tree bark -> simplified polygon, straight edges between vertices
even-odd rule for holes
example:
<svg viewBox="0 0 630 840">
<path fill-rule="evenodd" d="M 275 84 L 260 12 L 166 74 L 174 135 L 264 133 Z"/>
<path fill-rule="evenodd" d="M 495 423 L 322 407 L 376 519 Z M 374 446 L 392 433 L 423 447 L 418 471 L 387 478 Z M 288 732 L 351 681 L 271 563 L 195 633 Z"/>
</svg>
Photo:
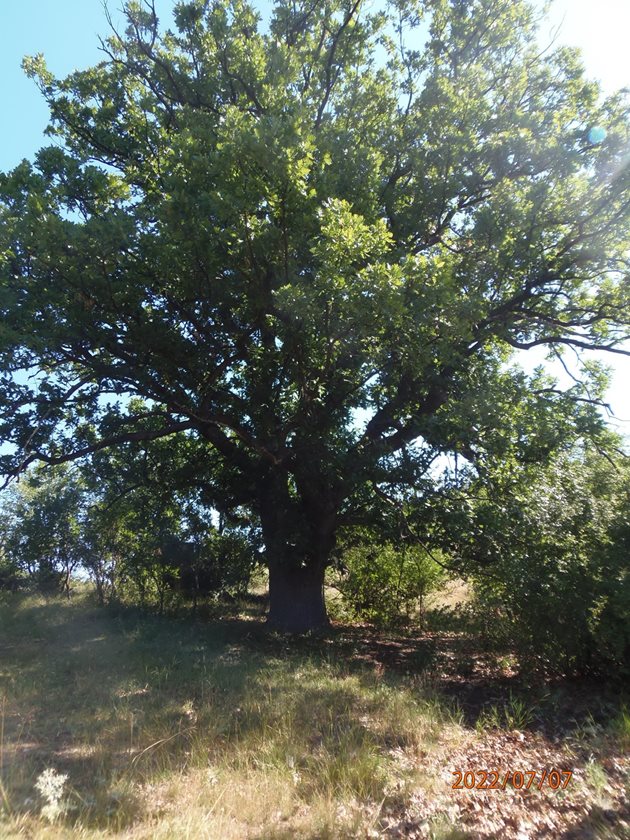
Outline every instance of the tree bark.
<svg viewBox="0 0 630 840">
<path fill-rule="evenodd" d="M 335 511 L 330 509 L 325 489 L 318 494 L 311 492 L 311 485 L 315 485 L 316 473 L 310 474 L 311 482 L 306 482 L 308 491 L 293 497 L 289 490 L 288 475 L 285 471 L 266 470 L 259 483 L 259 511 L 265 545 L 265 551 L 269 573 L 269 603 L 268 626 L 286 633 L 303 633 L 329 627 L 324 596 L 324 575 L 330 553 L 335 543 Z"/>
<path fill-rule="evenodd" d="M 324 597 L 324 564 L 314 563 L 301 567 L 285 562 L 269 564 L 269 586 L 270 604 L 268 616 L 268 626 L 283 632 L 294 633 L 304 633 L 310 631 L 323 629 L 329 626 Z"/>
</svg>

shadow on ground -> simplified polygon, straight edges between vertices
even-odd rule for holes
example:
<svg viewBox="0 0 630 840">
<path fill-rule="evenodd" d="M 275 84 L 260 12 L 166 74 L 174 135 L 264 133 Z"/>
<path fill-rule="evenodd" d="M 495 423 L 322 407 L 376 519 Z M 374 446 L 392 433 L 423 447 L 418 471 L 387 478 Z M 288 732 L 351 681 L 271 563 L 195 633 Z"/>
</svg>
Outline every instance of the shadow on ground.
<svg viewBox="0 0 630 840">
<path fill-rule="evenodd" d="M 600 685 L 526 684 L 510 673 L 506 675 L 475 642 L 452 631 L 414 635 L 378 633 L 362 626 L 334 626 L 325 634 L 296 638 L 268 632 L 254 605 L 248 618 L 161 617 L 126 608 L 99 608 L 82 599 L 67 603 L 13 597 L 0 602 L 3 635 L 0 641 L 0 698 L 4 696 L 2 759 L 2 782 L 14 813 L 33 811 L 34 779 L 49 766 L 70 777 L 73 795 L 82 803 L 82 824 L 120 829 L 134 822 L 142 807 L 137 788 L 163 770 L 186 768 L 193 761 L 199 732 L 204 731 L 206 760 L 270 725 L 283 726 L 282 716 L 289 711 L 297 725 L 309 730 L 308 748 L 336 750 L 342 742 L 357 750 L 372 746 L 383 753 L 401 743 L 394 721 L 377 732 L 368 729 L 354 707 L 356 696 L 337 682 L 347 675 L 368 686 L 392 684 L 435 699 L 466 727 L 497 724 L 513 729 L 538 730 L 551 739 L 606 718 L 621 702 L 619 694 Z M 309 668 L 330 678 L 299 686 L 298 682 Z"/>
</svg>

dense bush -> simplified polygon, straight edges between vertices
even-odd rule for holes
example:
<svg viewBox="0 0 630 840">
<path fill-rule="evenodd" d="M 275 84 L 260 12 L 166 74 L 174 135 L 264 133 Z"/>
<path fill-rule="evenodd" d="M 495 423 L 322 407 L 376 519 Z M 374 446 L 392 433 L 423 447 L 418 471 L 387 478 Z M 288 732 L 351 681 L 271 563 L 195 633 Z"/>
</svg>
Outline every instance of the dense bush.
<svg viewBox="0 0 630 840">
<path fill-rule="evenodd" d="M 255 563 L 255 556 L 252 546 L 244 535 L 231 531 L 220 533 L 212 529 L 203 540 L 196 542 L 188 542 L 172 537 L 164 542 L 160 555 L 165 568 L 173 570 L 169 581 L 170 587 L 187 598 L 196 600 L 198 597 L 223 595 L 234 596 L 242 594 L 246 591 Z"/>
<path fill-rule="evenodd" d="M 27 585 L 45 593 L 70 592 L 73 575 L 89 576 L 94 583 L 100 603 L 118 600 L 163 608 L 181 599 L 224 595 L 233 596 L 245 590 L 257 556 L 255 544 L 242 527 L 215 527 L 211 508 L 204 507 L 193 494 L 183 496 L 142 474 L 135 474 L 126 483 L 110 480 L 107 473 L 101 475 L 74 467 L 63 466 L 50 469 L 37 468 L 28 472 L 22 481 L 11 489 L 0 512 L 0 589 L 13 590 Z"/>
<path fill-rule="evenodd" d="M 536 471 L 528 470 L 528 483 L 521 482 L 500 502 L 488 498 L 475 500 L 469 531 L 482 530 L 488 551 L 487 564 L 470 565 L 475 583 L 476 609 L 490 635 L 514 647 L 526 667 L 541 667 L 547 672 L 578 674 L 605 672 L 630 673 L 630 474 L 623 460 L 617 465 L 596 454 L 571 453 Z M 462 556 L 474 550 L 462 542 Z"/>
<path fill-rule="evenodd" d="M 0 553 L 0 590 L 11 591 L 16 591 L 26 584 L 26 579 L 17 565 L 13 561 Z"/>
<path fill-rule="evenodd" d="M 392 543 L 363 542 L 347 548 L 342 552 L 340 565 L 334 578 L 334 584 L 341 594 L 346 608 L 351 617 L 382 627 L 403 626 L 422 619 L 423 599 L 443 581 L 443 572 L 439 565 L 421 548 L 404 544 L 396 545 Z"/>
<path fill-rule="evenodd" d="M 202 536 L 187 531 L 182 521 L 172 515 L 173 511 L 155 510 L 152 516 L 138 515 L 143 509 L 136 510 L 132 499 L 126 515 L 117 520 L 118 530 L 111 528 L 109 544 L 103 540 L 100 552 L 93 552 L 97 562 L 90 561 L 89 571 L 99 591 L 107 593 L 101 600 L 115 599 L 148 607 L 157 607 L 160 612 L 184 600 L 191 600 L 196 604 L 199 599 L 237 596 L 246 590 L 256 559 L 255 550 L 246 535 L 236 530 L 219 531 L 210 524 Z M 107 557 L 112 558 L 109 563 L 104 562 Z"/>
</svg>

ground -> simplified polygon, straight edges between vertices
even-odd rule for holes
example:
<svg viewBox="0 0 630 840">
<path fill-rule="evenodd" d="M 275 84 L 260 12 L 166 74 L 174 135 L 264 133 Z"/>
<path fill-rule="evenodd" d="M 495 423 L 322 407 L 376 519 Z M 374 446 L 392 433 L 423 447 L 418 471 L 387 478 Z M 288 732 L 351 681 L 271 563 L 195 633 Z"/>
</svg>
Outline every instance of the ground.
<svg viewBox="0 0 630 840">
<path fill-rule="evenodd" d="M 297 640 L 266 633 L 256 606 L 226 618 L 154 616 L 129 609 L 100 609 L 84 594 L 69 601 L 5 594 L 0 602 L 0 838 L 177 838 L 231 840 L 238 838 L 461 838 L 516 840 L 538 838 L 630 838 L 630 713 L 622 690 L 611 686 L 523 681 L 517 677 L 509 651 L 499 656 L 453 628 L 390 636 L 359 626 L 336 626 L 326 637 Z M 497 769 L 497 789 L 466 789 L 465 784 L 489 787 L 481 772 Z"/>
</svg>

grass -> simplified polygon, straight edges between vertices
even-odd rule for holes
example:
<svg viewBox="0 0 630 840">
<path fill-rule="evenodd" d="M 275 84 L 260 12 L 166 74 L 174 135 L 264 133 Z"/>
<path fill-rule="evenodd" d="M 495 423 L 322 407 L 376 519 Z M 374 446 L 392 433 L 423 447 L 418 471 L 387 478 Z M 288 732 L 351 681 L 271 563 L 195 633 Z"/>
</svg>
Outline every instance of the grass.
<svg viewBox="0 0 630 840">
<path fill-rule="evenodd" d="M 534 708 L 521 697 L 514 696 L 510 693 L 506 701 L 502 704 L 493 704 L 483 709 L 476 722 L 476 727 L 479 732 L 487 728 L 493 729 L 522 730 L 527 728 L 533 721 L 535 714 Z"/>
<path fill-rule="evenodd" d="M 348 821 L 358 830 L 355 802 L 376 804 L 398 794 L 413 780 L 413 772 L 399 768 L 390 754 L 394 747 L 416 756 L 421 743 L 435 739 L 449 715 L 432 699 L 388 683 L 371 670 L 352 667 L 328 653 L 294 650 L 281 639 L 258 639 L 250 622 L 205 625 L 146 616 L 134 611 L 107 612 L 94 607 L 84 598 L 67 603 L 12 597 L 2 605 L 3 639 L 3 800 L 8 825 L 42 831 L 42 836 L 64 836 L 64 826 L 33 828 L 45 803 L 35 790 L 38 777 L 48 766 L 69 777 L 68 807 L 64 822 L 85 837 L 123 831 L 134 823 L 137 836 L 163 836 L 241 837 L 257 831 L 261 837 L 281 836 L 287 820 L 306 836 L 332 836 Z M 186 812 L 182 827 L 182 803 Z"/>
<path fill-rule="evenodd" d="M 412 819 L 422 837 L 485 837 L 453 824 L 454 795 L 449 780 L 452 767 L 463 761 L 481 761 L 473 755 L 500 732 L 527 728 L 535 717 L 531 701 L 512 694 L 471 722 L 458 699 L 443 694 L 433 648 L 409 648 L 409 642 L 380 636 L 365 640 L 342 628 L 330 638 L 295 640 L 268 634 L 252 616 L 223 621 L 151 616 L 132 609 L 102 609 L 85 594 L 66 601 L 5 594 L 0 600 L 0 831 L 2 838 L 184 838 L 265 838 L 333 838 L 397 836 Z M 621 705 L 604 734 L 598 729 L 598 756 L 584 755 L 583 790 L 602 802 L 602 787 L 608 778 L 602 762 L 611 741 L 628 745 L 628 711 Z M 373 656 L 375 650 L 387 650 L 386 661 Z"/>
</svg>

